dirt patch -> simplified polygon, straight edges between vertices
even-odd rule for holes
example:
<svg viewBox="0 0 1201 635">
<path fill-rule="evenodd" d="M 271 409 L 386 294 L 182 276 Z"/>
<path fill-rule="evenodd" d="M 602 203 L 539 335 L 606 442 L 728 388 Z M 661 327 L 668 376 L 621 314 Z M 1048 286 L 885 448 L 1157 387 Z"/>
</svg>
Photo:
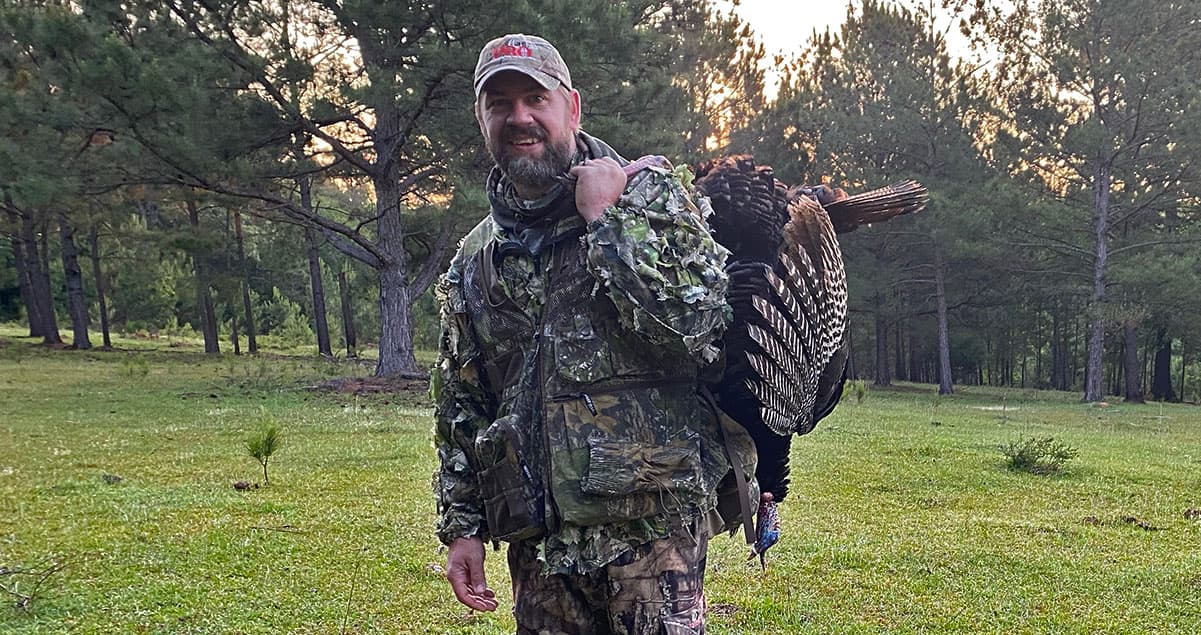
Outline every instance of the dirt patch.
<svg viewBox="0 0 1201 635">
<path fill-rule="evenodd" d="M 1122 516 L 1119 520 L 1123 523 L 1136 526 L 1147 531 L 1161 531 L 1163 528 L 1151 525 L 1150 523 L 1133 516 Z"/>
<path fill-rule="evenodd" d="M 1094 516 L 1087 516 L 1083 518 L 1081 522 L 1086 525 L 1095 526 L 1100 526 L 1104 525 L 1115 526 L 1127 525 L 1137 527 L 1145 531 L 1162 531 L 1164 528 L 1156 526 L 1134 516 L 1126 515 L 1122 515 L 1113 520 L 1104 520 Z"/>
<path fill-rule="evenodd" d="M 874 384 L 867 384 L 868 392 L 884 392 L 899 393 L 922 394 L 935 395 L 938 386 L 922 386 L 914 385 L 892 384 L 885 386 L 878 386 Z"/>
<path fill-rule="evenodd" d="M 308 388 L 311 390 L 337 393 L 341 394 L 368 395 L 414 393 L 426 393 L 429 383 L 428 378 L 393 376 L 395 377 L 358 377 L 336 378 Z"/>
<path fill-rule="evenodd" d="M 727 617 L 732 616 L 740 611 L 740 607 L 732 604 L 724 603 L 714 603 L 706 606 L 705 612 L 707 616 L 718 617 Z"/>
</svg>

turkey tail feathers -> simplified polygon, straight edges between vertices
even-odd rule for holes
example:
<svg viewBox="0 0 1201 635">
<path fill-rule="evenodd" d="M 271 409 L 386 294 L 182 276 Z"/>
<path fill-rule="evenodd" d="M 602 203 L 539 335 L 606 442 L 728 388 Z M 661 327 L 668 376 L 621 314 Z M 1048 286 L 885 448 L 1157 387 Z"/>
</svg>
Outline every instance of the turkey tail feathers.
<svg viewBox="0 0 1201 635">
<path fill-rule="evenodd" d="M 847 233 L 854 230 L 861 225 L 883 222 L 900 215 L 915 213 L 924 209 L 928 201 L 928 190 L 917 181 L 909 180 L 859 194 L 825 205 L 825 209 L 837 233 Z"/>
</svg>

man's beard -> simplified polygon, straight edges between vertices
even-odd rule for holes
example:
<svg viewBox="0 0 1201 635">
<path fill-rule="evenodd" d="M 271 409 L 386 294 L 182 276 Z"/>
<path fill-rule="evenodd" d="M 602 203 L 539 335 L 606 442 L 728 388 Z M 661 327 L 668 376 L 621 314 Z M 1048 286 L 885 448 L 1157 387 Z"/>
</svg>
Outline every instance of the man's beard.
<svg viewBox="0 0 1201 635">
<path fill-rule="evenodd" d="M 505 177 L 515 185 L 531 190 L 546 191 L 556 184 L 556 178 L 570 170 L 575 153 L 574 140 L 570 137 L 560 144 L 550 139 L 545 129 L 535 124 L 528 127 L 507 126 L 502 132 L 499 144 L 487 143 L 487 149 Z M 544 143 L 544 149 L 541 156 L 513 156 L 507 152 L 509 140 L 521 136 L 530 136 Z"/>
</svg>

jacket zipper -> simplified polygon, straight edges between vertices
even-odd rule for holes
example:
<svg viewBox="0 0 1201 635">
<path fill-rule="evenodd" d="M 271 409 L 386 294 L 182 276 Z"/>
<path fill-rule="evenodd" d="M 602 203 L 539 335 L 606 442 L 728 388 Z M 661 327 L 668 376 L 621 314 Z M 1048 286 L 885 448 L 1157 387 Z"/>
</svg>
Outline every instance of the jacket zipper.
<svg viewBox="0 0 1201 635">
<path fill-rule="evenodd" d="M 548 402 L 555 403 L 578 400 L 582 400 L 586 408 L 593 416 L 597 416 L 598 412 L 592 399 L 588 393 L 580 392 L 572 392 L 568 393 L 559 393 L 548 398 Z"/>
<path fill-rule="evenodd" d="M 545 391 L 543 366 L 544 362 L 544 347 L 550 333 L 544 332 L 549 305 L 552 271 L 554 267 L 557 244 L 552 244 L 547 253 L 547 268 L 543 271 L 541 254 L 533 256 L 535 269 L 543 273 L 544 302 L 534 330 L 535 348 L 535 380 L 538 392 L 543 451 L 545 458 L 542 474 L 542 483 L 545 501 L 544 506 L 544 525 L 548 534 L 557 529 L 560 520 L 559 513 L 551 488 L 550 474 L 553 470 L 551 447 L 548 428 L 549 416 L 547 405 L 549 401 Z"/>
</svg>

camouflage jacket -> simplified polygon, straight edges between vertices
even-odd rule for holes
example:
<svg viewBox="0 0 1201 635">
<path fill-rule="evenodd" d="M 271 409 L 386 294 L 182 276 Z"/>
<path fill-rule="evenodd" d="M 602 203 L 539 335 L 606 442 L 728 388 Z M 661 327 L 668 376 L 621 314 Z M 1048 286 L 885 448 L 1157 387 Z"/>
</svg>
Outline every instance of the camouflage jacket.
<svg viewBox="0 0 1201 635">
<path fill-rule="evenodd" d="M 730 469 L 717 416 L 696 388 L 703 370 L 719 355 L 715 346 L 730 318 L 723 267 L 728 252 L 711 238 L 705 223 L 709 201 L 690 195 L 688 170 L 646 169 L 632 177 L 620 201 L 587 227 L 577 213 L 564 217 L 550 229 L 549 247 L 536 256 L 504 248 L 513 238 L 490 215 L 467 236 L 438 286 L 442 333 L 432 387 L 436 403 L 438 534 L 444 544 L 464 535 L 496 540 L 536 540 L 546 572 L 586 572 L 603 566 L 635 546 L 667 535 L 673 525 L 704 517 L 710 528 L 729 528 L 715 513 L 719 488 Z"/>
</svg>

